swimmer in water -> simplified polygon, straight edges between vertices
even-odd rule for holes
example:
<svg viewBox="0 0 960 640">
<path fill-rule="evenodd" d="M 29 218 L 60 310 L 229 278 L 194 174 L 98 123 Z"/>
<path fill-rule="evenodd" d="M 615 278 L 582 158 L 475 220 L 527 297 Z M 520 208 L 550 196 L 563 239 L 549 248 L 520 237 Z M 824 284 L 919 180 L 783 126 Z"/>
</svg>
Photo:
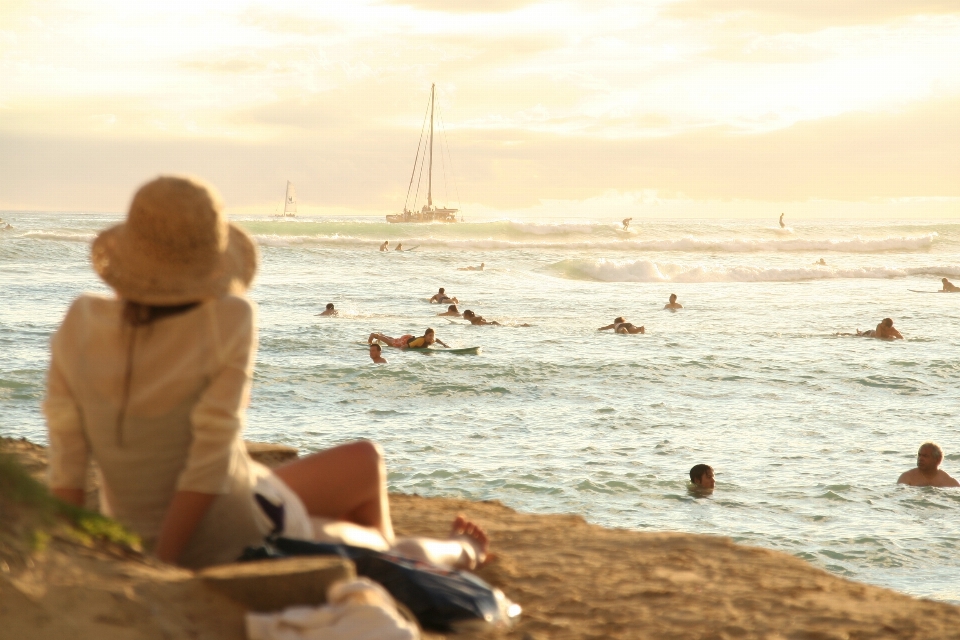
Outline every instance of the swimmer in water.
<svg viewBox="0 0 960 640">
<path fill-rule="evenodd" d="M 461 317 L 461 314 L 458 309 L 456 304 L 449 306 L 446 312 L 438 313 L 437 316 Z"/>
<path fill-rule="evenodd" d="M 681 309 L 684 307 L 677 302 L 677 298 L 676 294 L 671 294 L 669 298 L 669 302 L 665 305 L 664 309 L 675 310 Z"/>
<path fill-rule="evenodd" d="M 458 300 L 454 297 L 450 297 L 445 294 L 445 290 L 442 286 L 438 291 L 439 292 L 430 298 L 430 303 L 451 304 L 459 304 Z"/>
<path fill-rule="evenodd" d="M 784 217 L 784 213 L 781 213 L 780 216 L 779 220 L 779 224 L 781 228 L 785 228 L 786 225 L 785 224 L 783 219 Z"/>
<path fill-rule="evenodd" d="M 858 328 L 856 335 L 862 337 L 868 337 L 888 340 L 903 339 L 903 337 L 898 330 L 894 328 L 892 318 L 885 318 L 877 326 L 875 330 L 869 330 L 861 332 Z"/>
<path fill-rule="evenodd" d="M 495 321 L 489 321 L 480 316 L 476 315 L 472 310 L 465 310 L 462 317 L 470 321 L 472 325 L 478 326 L 489 325 L 501 326 L 499 322 Z"/>
<path fill-rule="evenodd" d="M 612 329 L 619 334 L 645 334 L 645 326 L 638 327 L 630 323 L 626 322 L 623 317 L 617 317 L 612 324 L 599 328 L 598 331 L 602 331 Z"/>
<path fill-rule="evenodd" d="M 374 340 L 378 340 L 389 346 L 402 349 L 413 348 L 425 348 L 430 346 L 436 342 L 446 348 L 450 347 L 434 336 L 435 332 L 433 328 L 427 328 L 423 336 L 418 337 L 408 334 L 395 338 L 379 333 L 371 333 L 368 339 L 368 344 L 373 344 Z"/>
<path fill-rule="evenodd" d="M 463 271 L 483 271 L 485 266 L 485 263 L 480 263 L 482 264 L 477 267 L 471 266 L 460 268 L 458 268 L 458 270 Z"/>
<path fill-rule="evenodd" d="M 334 307 L 333 303 L 328 303 L 324 311 L 317 315 L 324 316 L 338 316 L 338 311 Z"/>
<path fill-rule="evenodd" d="M 398 242 L 397 247 L 396 245 L 395 251 L 403 251 L 402 247 L 402 243 Z"/>
<path fill-rule="evenodd" d="M 632 217 L 630 218 L 625 218 L 622 222 L 623 227 L 622 231 L 627 231 L 630 223 L 632 221 Z"/>
<path fill-rule="evenodd" d="M 711 466 L 704 464 L 696 464 L 689 472 L 690 479 L 693 485 L 692 489 L 699 493 L 712 493 L 715 487 L 715 480 L 714 471 Z"/>
<path fill-rule="evenodd" d="M 917 467 L 901 474 L 897 483 L 911 486 L 950 487 L 960 487 L 960 483 L 944 471 L 938 469 L 944 458 L 942 448 L 934 442 L 925 442 L 920 446 L 917 456 Z"/>
<path fill-rule="evenodd" d="M 389 241 L 383 241 L 385 242 L 380 245 L 379 250 L 380 252 L 388 251 Z"/>
<path fill-rule="evenodd" d="M 824 259 L 822 257 L 816 264 L 822 266 L 827 266 L 827 265 Z"/>
<path fill-rule="evenodd" d="M 381 356 L 382 350 L 381 345 L 374 343 L 370 344 L 369 353 L 370 357 L 375 364 L 386 364 L 387 360 Z"/>
<path fill-rule="evenodd" d="M 941 292 L 960 292 L 960 288 L 953 284 L 946 278 L 942 278 L 942 288 Z"/>
</svg>

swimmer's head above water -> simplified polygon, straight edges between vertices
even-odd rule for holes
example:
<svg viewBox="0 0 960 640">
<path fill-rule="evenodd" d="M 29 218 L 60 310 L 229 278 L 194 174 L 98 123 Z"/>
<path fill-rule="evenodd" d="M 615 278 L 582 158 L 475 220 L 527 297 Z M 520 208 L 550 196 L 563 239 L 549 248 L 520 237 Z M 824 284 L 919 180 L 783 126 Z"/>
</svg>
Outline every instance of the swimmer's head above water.
<svg viewBox="0 0 960 640">
<path fill-rule="evenodd" d="M 704 464 L 698 464 L 691 468 L 689 473 L 691 481 L 698 489 L 711 490 L 715 488 L 715 484 L 714 471 L 711 466 Z"/>
</svg>

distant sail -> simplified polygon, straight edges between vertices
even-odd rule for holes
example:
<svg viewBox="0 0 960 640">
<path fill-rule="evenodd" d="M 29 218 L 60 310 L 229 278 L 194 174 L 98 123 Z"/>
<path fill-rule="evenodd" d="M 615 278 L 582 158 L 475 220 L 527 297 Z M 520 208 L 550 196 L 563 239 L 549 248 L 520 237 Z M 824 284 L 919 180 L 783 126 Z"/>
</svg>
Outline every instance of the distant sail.
<svg viewBox="0 0 960 640">
<path fill-rule="evenodd" d="M 297 202 L 295 186 L 292 182 L 287 181 L 286 194 L 284 209 L 284 216 L 297 214 Z"/>
</svg>

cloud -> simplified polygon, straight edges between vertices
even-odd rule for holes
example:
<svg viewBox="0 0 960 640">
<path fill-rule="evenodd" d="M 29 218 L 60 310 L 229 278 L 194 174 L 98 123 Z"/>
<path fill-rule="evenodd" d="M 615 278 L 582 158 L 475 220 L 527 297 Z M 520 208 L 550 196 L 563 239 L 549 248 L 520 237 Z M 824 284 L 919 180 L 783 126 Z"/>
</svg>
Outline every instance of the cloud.
<svg viewBox="0 0 960 640">
<path fill-rule="evenodd" d="M 384 0 L 383 4 L 406 6 L 421 10 L 450 13 L 499 13 L 513 11 L 531 5 L 538 4 L 542 0 Z"/>
<path fill-rule="evenodd" d="M 534 132 L 519 129 L 451 131 L 447 142 L 461 200 L 499 209 L 531 207 L 545 200 L 581 200 L 611 191 L 632 192 L 649 189 L 699 200 L 746 199 L 774 201 L 820 199 L 862 201 L 874 198 L 960 197 L 960 156 L 955 152 L 960 135 L 960 97 L 917 104 L 898 112 L 846 114 L 760 134 L 744 135 L 719 127 L 652 139 L 605 139 Z M 304 200 L 319 205 L 385 212 L 402 205 L 418 136 L 408 128 L 340 120 L 318 136 L 291 135 L 283 140 L 244 143 L 210 139 L 154 140 L 55 137 L 7 132 L 0 135 L 0 208 L 121 210 L 135 187 L 153 175 L 171 170 L 199 174 L 219 185 L 230 206 L 243 206 L 275 200 L 288 178 L 296 182 Z M 438 198 L 449 201 L 456 195 L 442 193 L 442 168 L 435 164 L 434 182 Z"/>
<path fill-rule="evenodd" d="M 683 20 L 734 22 L 742 28 L 749 28 L 766 33 L 775 32 L 807 32 L 832 27 L 881 24 L 912 16 L 931 15 L 960 15 L 960 4 L 955 0 L 854 0 L 850 1 L 822 0 L 681 0 L 666 6 L 660 14 L 665 17 Z"/>
</svg>

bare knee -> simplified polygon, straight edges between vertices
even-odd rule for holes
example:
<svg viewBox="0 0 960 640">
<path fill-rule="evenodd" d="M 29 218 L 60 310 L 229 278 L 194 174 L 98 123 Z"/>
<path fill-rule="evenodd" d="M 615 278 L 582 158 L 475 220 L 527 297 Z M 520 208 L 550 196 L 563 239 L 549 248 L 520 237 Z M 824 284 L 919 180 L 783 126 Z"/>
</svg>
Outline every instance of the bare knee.
<svg viewBox="0 0 960 640">
<path fill-rule="evenodd" d="M 359 440 L 344 446 L 348 447 L 357 464 L 366 468 L 370 468 L 379 471 L 385 467 L 383 450 L 380 445 L 372 441 L 366 440 Z"/>
</svg>

